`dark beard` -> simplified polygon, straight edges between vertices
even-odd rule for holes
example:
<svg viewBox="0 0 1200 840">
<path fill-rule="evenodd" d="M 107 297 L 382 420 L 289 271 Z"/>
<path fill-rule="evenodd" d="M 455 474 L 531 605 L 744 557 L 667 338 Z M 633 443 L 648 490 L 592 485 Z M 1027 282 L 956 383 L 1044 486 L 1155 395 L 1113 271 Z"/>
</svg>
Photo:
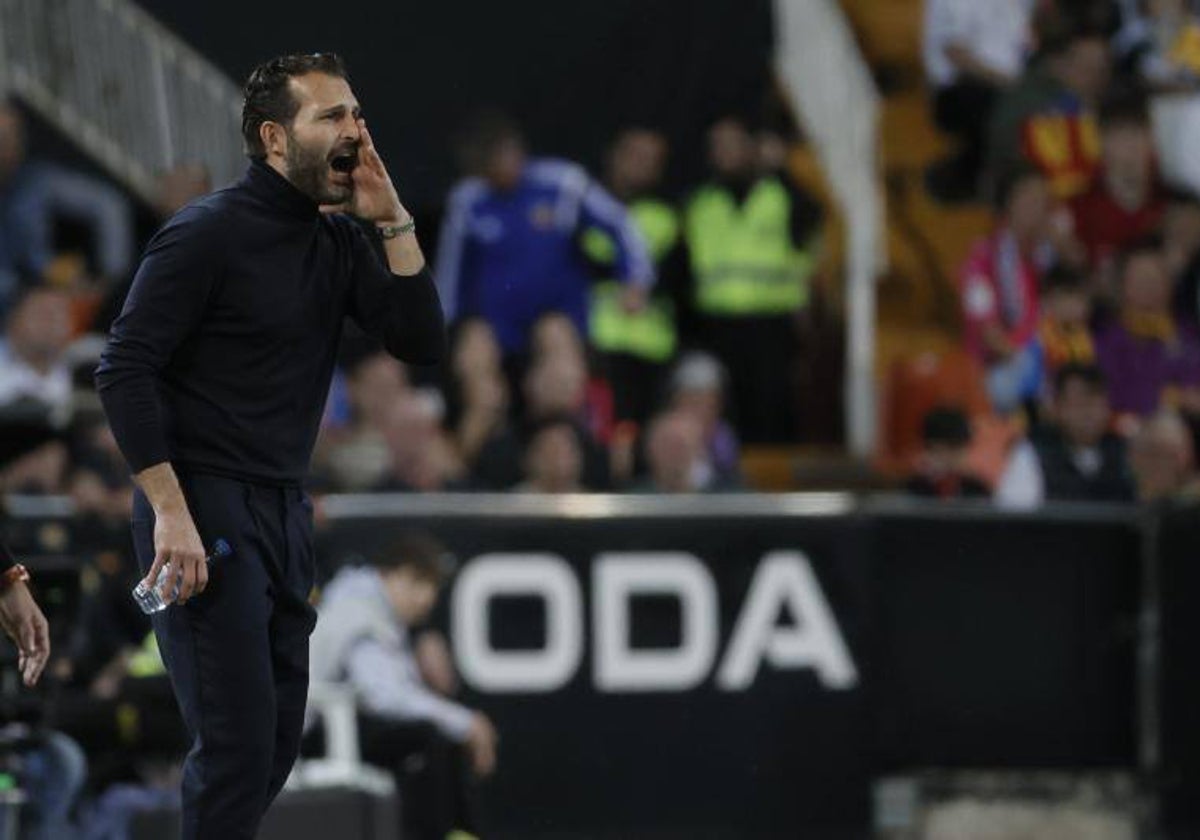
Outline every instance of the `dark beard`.
<svg viewBox="0 0 1200 840">
<path fill-rule="evenodd" d="M 328 181 L 329 161 L 320 150 L 304 147 L 292 133 L 288 132 L 288 146 L 285 160 L 288 180 L 298 189 L 319 205 L 332 205 L 341 204 L 349 200 L 353 191 L 351 187 L 343 187 L 332 184 Z"/>
</svg>

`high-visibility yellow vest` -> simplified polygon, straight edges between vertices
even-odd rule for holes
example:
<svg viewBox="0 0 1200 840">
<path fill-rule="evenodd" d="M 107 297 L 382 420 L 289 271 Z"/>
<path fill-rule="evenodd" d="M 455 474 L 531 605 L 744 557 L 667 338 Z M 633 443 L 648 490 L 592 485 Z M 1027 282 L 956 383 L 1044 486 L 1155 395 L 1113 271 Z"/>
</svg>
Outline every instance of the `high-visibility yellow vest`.
<svg viewBox="0 0 1200 840">
<path fill-rule="evenodd" d="M 694 296 L 697 309 L 705 314 L 723 317 L 781 314 L 801 309 L 807 301 L 809 280 L 814 266 L 812 255 L 794 248 L 790 231 L 791 199 L 783 184 L 774 177 L 760 179 L 740 206 L 728 189 L 715 185 L 703 186 L 689 202 L 685 214 L 685 233 L 695 285 Z"/>
<path fill-rule="evenodd" d="M 653 296 L 642 311 L 629 313 L 621 305 L 622 284 L 614 280 L 606 280 L 593 285 L 589 314 L 589 333 L 594 346 L 604 353 L 624 353 L 658 363 L 668 362 L 675 353 L 678 341 L 674 309 L 670 300 L 663 296 Z M 628 213 L 645 240 L 652 259 L 657 266 L 678 243 L 680 232 L 678 217 L 673 207 L 658 199 L 641 199 L 628 206 Z M 586 255 L 599 264 L 612 265 L 616 258 L 616 245 L 606 232 L 593 228 L 584 232 L 581 244 Z"/>
</svg>

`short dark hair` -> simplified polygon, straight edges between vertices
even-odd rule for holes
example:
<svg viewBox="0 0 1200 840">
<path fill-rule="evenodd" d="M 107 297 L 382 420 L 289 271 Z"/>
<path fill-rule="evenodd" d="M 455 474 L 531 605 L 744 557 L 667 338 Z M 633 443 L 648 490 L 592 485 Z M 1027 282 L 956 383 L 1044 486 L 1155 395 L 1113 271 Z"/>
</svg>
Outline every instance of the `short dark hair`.
<svg viewBox="0 0 1200 840">
<path fill-rule="evenodd" d="M 262 158 L 267 155 L 259 134 L 262 123 L 269 121 L 287 125 L 293 120 L 299 108 L 299 104 L 289 90 L 289 79 L 315 72 L 346 79 L 348 75 L 342 59 L 336 53 L 313 53 L 278 56 L 257 66 L 250 74 L 244 86 L 244 100 L 242 114 L 242 134 L 247 155 L 252 158 Z"/>
<path fill-rule="evenodd" d="M 1038 179 L 1047 182 L 1047 177 L 1044 172 L 1029 162 L 1019 162 L 1013 164 L 998 174 L 994 182 L 992 193 L 994 211 L 1002 215 L 1007 212 L 1009 202 L 1019 186 L 1027 180 Z"/>
<path fill-rule="evenodd" d="M 1080 270 L 1062 262 L 1055 262 L 1047 271 L 1041 282 L 1042 292 L 1047 295 L 1057 292 L 1066 293 L 1088 293 L 1088 283 L 1086 275 Z"/>
<path fill-rule="evenodd" d="M 403 531 L 385 544 L 382 549 L 369 556 L 369 564 L 384 573 L 410 569 L 416 577 L 428 580 L 440 586 L 450 574 L 453 566 L 453 558 L 442 543 L 425 531 Z"/>
<path fill-rule="evenodd" d="M 1098 121 L 1102 130 L 1120 127 L 1131 127 L 1150 128 L 1151 122 L 1148 101 L 1146 95 L 1141 89 L 1130 85 L 1113 89 L 1102 101 L 1099 110 Z"/>
<path fill-rule="evenodd" d="M 951 446 L 965 446 L 971 441 L 971 432 L 968 420 L 963 412 L 958 408 L 942 406 L 932 409 L 925 415 L 922 425 L 922 440 L 927 445 L 941 444 Z"/>
<path fill-rule="evenodd" d="M 1116 263 L 1119 276 L 1123 276 L 1130 262 L 1137 257 L 1145 255 L 1164 256 L 1165 243 L 1161 235 L 1157 233 L 1150 233 L 1136 239 L 1120 251 L 1117 256 Z"/>
<path fill-rule="evenodd" d="M 1078 381 L 1089 390 L 1095 393 L 1107 394 L 1108 386 L 1107 379 L 1101 368 L 1094 364 L 1073 362 L 1064 365 L 1057 370 L 1054 379 L 1054 393 L 1056 397 L 1060 396 L 1071 381 Z"/>
<path fill-rule="evenodd" d="M 523 142 L 523 135 L 517 121 L 501 109 L 489 107 L 478 110 L 471 114 L 456 133 L 454 145 L 460 168 L 468 175 L 482 174 L 493 152 L 503 144 L 510 141 Z"/>
</svg>

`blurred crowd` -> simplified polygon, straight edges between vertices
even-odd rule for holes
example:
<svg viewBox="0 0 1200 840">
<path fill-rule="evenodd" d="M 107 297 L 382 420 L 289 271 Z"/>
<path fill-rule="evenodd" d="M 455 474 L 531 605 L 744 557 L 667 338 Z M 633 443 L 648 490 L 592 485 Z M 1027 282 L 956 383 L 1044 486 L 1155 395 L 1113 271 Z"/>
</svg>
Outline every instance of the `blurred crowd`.
<svg viewBox="0 0 1200 840">
<path fill-rule="evenodd" d="M 1186 184 L 1164 183 L 1152 114 L 1157 96 L 1200 96 L 1200 13 L 1186 0 L 1032 2 L 932 0 L 926 6 L 925 57 L 935 119 L 960 140 L 955 154 L 927 171 L 929 190 L 945 201 L 991 200 L 993 231 L 974 245 L 957 278 L 965 351 L 982 372 L 987 408 L 939 405 L 925 418 L 923 460 L 909 487 L 925 496 L 988 496 L 1009 507 L 1034 507 L 1045 501 L 1148 501 L 1195 489 L 1194 443 L 1200 427 L 1200 201 Z M 971 457 L 981 413 L 1009 429 L 989 463 Z"/>
<path fill-rule="evenodd" d="M 753 115 L 726 115 L 706 131 L 709 179 L 680 192 L 667 191 L 670 144 L 653 128 L 631 127 L 614 136 L 598 174 L 568 160 L 532 155 L 517 123 L 503 113 L 479 113 L 455 140 L 463 177 L 448 194 L 440 231 L 421 227 L 451 327 L 449 361 L 439 369 L 409 369 L 347 327 L 314 458 L 312 488 L 316 493 L 453 491 L 691 493 L 746 489 L 742 447 L 802 444 L 803 414 L 839 398 L 802 385 L 815 381 L 803 339 L 807 317 L 822 293 L 824 209 L 789 168 L 787 131 Z M 1200 198 L 1185 184 L 1165 183 L 1152 118 L 1156 97 L 1200 95 L 1200 11 L 1184 0 L 927 0 L 925 55 L 932 113 L 958 146 L 926 174 L 929 191 L 944 202 L 990 202 L 994 228 L 972 248 L 958 279 L 962 341 L 980 397 L 935 405 L 922 417 L 920 446 L 903 487 L 919 497 L 989 499 L 1010 508 L 1034 508 L 1048 501 L 1149 502 L 1197 491 L 1195 446 L 1200 437 Z M 98 546 L 81 576 L 79 597 L 59 609 L 48 713 L 55 727 L 86 746 L 93 792 L 90 837 L 119 837 L 130 812 L 168 799 L 181 735 L 148 625 L 127 594 L 135 578 L 128 541 L 132 480 L 93 393 L 92 375 L 105 330 L 120 308 L 140 243 L 178 208 L 212 188 L 202 168 L 185 165 L 163 175 L 157 200 L 142 208 L 103 180 L 40 157 L 30 145 L 21 109 L 0 104 L 0 434 L 13 456 L 0 469 L 0 494 L 71 497 L 75 528 Z M 434 702 L 456 690 L 447 658 L 430 650 L 403 650 L 404 667 L 441 712 L 440 729 L 468 744 L 475 764 L 494 765 L 495 733 L 478 713 Z M 365 585 L 390 587 L 397 616 L 419 625 L 431 608 L 444 574 L 426 544 L 419 560 L 382 557 L 375 572 L 344 583 L 347 599 Z M 58 779 L 78 777 L 79 756 L 61 744 L 46 748 Z M 416 607 L 390 582 L 403 578 L 426 594 Z M 64 788 L 50 801 L 71 803 L 78 791 Z M 376 691 L 369 663 L 358 670 Z"/>
</svg>

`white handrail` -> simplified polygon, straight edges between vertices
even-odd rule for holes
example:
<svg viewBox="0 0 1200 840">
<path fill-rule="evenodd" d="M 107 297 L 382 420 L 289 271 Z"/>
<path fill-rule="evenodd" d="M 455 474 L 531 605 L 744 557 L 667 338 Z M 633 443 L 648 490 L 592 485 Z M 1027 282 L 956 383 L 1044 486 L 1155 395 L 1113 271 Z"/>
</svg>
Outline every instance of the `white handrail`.
<svg viewBox="0 0 1200 840">
<path fill-rule="evenodd" d="M 853 455 L 869 458 L 876 444 L 875 324 L 876 282 L 884 267 L 884 200 L 877 173 L 879 98 L 867 64 L 837 0 L 775 0 L 777 34 L 776 65 L 780 81 L 805 131 L 814 146 L 845 219 L 847 235 L 847 315 L 845 401 L 848 447 Z"/>
<path fill-rule="evenodd" d="M 0 95 L 10 91 L 79 144 L 121 182 L 148 201 L 155 201 L 159 174 L 181 164 L 203 164 L 215 186 L 233 181 L 246 166 L 240 139 L 241 96 L 238 87 L 210 63 L 130 0 L 0 0 Z"/>
</svg>

